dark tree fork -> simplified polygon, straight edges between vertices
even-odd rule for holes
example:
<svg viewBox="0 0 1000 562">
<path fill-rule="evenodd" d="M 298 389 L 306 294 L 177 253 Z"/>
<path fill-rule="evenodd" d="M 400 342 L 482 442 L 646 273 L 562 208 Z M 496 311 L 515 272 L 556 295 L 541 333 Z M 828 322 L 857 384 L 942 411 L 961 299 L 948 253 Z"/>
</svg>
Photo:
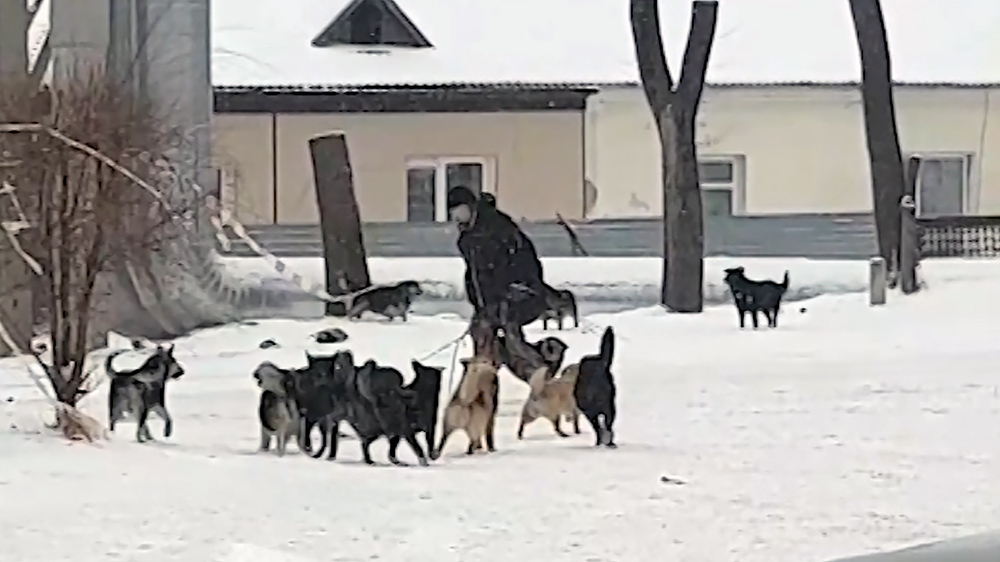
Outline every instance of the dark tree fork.
<svg viewBox="0 0 1000 562">
<path fill-rule="evenodd" d="M 661 147 L 664 234 L 661 302 L 671 312 L 696 313 L 703 310 L 704 225 L 695 139 L 696 119 L 715 33 L 718 8 L 718 1 L 697 0 L 693 3 L 691 24 L 678 83 L 674 84 L 665 57 L 659 22 L 658 0 L 630 0 L 631 20 L 634 43 L 642 85 L 657 125 Z"/>
<path fill-rule="evenodd" d="M 880 0 L 850 0 L 850 7 L 854 24 L 862 69 L 861 90 L 870 167 L 871 186 L 879 255 L 891 266 L 890 278 L 896 280 L 901 261 L 912 261 L 912 255 L 900 256 L 901 220 L 900 203 L 905 191 L 904 171 L 895 114 L 891 72 L 891 60 Z"/>
</svg>

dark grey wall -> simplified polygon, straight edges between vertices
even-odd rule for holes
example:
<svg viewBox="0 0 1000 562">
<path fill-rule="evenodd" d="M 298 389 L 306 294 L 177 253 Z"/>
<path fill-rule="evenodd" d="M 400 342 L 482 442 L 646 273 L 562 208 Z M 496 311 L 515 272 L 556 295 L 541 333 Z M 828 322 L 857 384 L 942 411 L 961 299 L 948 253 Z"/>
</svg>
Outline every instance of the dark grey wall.
<svg viewBox="0 0 1000 562">
<path fill-rule="evenodd" d="M 709 217 L 706 222 L 706 255 L 777 257 L 793 256 L 836 259 L 868 258 L 877 251 L 871 214 L 815 214 L 750 217 Z M 368 255 L 389 257 L 410 256 L 456 256 L 455 240 L 457 235 L 453 226 L 446 224 L 370 223 L 364 225 L 364 236 Z M 657 219 L 594 220 L 575 227 L 582 243 L 591 255 L 632 257 L 661 255 L 661 222 Z M 248 228 L 249 234 L 270 251 L 280 256 L 321 256 L 321 244 L 318 225 L 300 226 L 264 226 Z M 568 237 L 562 227 L 552 222 L 524 223 L 523 227 L 543 256 L 559 257 L 572 255 Z M 231 255 L 254 255 L 233 236 Z"/>
</svg>

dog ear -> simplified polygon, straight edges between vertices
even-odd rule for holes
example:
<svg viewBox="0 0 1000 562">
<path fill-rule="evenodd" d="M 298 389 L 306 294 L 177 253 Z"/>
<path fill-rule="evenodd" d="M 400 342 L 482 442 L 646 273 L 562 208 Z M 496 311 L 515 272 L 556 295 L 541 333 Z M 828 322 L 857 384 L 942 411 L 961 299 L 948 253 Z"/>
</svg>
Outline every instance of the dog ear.
<svg viewBox="0 0 1000 562">
<path fill-rule="evenodd" d="M 167 355 L 172 357 L 174 353 L 175 348 L 175 344 L 172 344 L 165 350 Z"/>
<path fill-rule="evenodd" d="M 411 367 L 413 368 L 414 372 L 418 372 L 424 369 L 425 368 L 420 362 L 415 359 L 411 361 Z"/>
</svg>

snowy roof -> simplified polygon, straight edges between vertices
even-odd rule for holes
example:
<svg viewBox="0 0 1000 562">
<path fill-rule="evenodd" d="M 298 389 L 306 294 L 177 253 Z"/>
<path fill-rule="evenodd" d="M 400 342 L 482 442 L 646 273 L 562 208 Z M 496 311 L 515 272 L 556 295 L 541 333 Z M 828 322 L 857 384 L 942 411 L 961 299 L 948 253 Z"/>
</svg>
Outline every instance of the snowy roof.
<svg viewBox="0 0 1000 562">
<path fill-rule="evenodd" d="M 494 84 L 602 84 L 635 83 L 638 78 L 631 37 L 628 0 L 395 0 L 399 7 L 434 46 L 430 48 L 385 48 L 382 54 L 365 53 L 352 46 L 313 47 L 311 42 L 338 14 L 350 0 L 213 0 L 213 81 L 216 86 L 308 86 L 331 87 L 389 85 Z M 717 33 L 708 72 L 710 84 L 854 83 L 860 79 L 860 67 L 848 0 L 721 0 Z M 893 60 L 893 77 L 900 83 L 955 84 L 1000 84 L 1000 0 L 882 0 Z M 661 0 L 661 17 L 670 68 L 676 78 L 690 19 L 691 0 Z"/>
</svg>

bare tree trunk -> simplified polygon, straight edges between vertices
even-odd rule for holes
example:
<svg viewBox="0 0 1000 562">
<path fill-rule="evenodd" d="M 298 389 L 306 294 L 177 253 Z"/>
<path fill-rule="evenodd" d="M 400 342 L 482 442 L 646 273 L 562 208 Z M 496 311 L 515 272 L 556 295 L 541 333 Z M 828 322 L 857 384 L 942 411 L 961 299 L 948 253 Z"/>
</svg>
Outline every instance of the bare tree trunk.
<svg viewBox="0 0 1000 562">
<path fill-rule="evenodd" d="M 310 145 L 324 249 L 327 291 L 334 296 L 348 294 L 371 286 L 361 227 L 360 215 L 353 187 L 352 173 L 346 139 L 341 133 L 310 139 Z M 341 303 L 326 303 L 326 315 L 345 316 L 347 307 Z"/>
<path fill-rule="evenodd" d="M 692 20 L 682 65 L 680 82 L 675 87 L 665 58 L 660 30 L 657 0 L 631 0 L 631 19 L 636 55 L 644 90 L 656 122 L 661 144 L 664 234 L 661 302 L 672 312 L 698 313 L 703 310 L 704 244 L 702 201 L 695 140 L 695 121 L 704 86 L 705 76 L 714 38 L 718 9 L 718 1 L 696 0 L 692 8 Z"/>
<path fill-rule="evenodd" d="M 879 0 L 850 0 L 850 6 L 855 28 L 862 69 L 861 91 L 864 111 L 867 145 L 869 154 L 874 213 L 879 253 L 889 264 L 900 263 L 903 257 L 899 256 L 901 227 L 899 205 L 904 192 L 904 175 L 895 114 L 891 72 L 891 62 L 884 21 Z"/>
<path fill-rule="evenodd" d="M 915 201 L 916 185 L 921 163 L 919 158 L 911 157 L 907 163 L 904 194 L 898 210 L 901 221 L 901 235 L 899 256 L 899 271 L 900 287 L 904 294 L 911 294 L 918 291 L 919 286 L 916 274 L 916 268 L 919 263 L 920 243 L 920 229 L 915 217 Z"/>
</svg>

